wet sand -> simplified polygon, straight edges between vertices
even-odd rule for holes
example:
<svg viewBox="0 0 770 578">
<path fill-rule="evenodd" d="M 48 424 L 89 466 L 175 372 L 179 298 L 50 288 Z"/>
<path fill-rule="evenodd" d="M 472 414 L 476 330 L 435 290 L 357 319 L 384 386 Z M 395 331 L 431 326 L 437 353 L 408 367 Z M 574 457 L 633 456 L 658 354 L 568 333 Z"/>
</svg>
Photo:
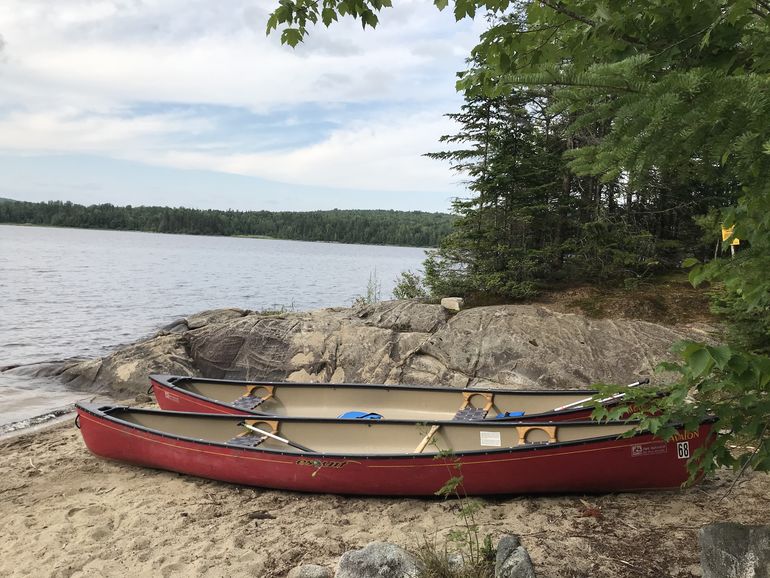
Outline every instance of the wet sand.
<svg viewBox="0 0 770 578">
<path fill-rule="evenodd" d="M 300 563 L 317 563 L 334 568 L 343 551 L 361 547 L 372 541 L 389 541 L 413 550 L 426 540 L 444 541 L 449 531 L 459 526 L 458 502 L 438 499 L 350 498 L 247 488 L 101 460 L 88 452 L 77 431 L 70 422 L 0 441 L 0 516 L 3 538 L 0 542 L 0 576 L 242 576 L 280 577 Z M 732 472 L 721 472 L 698 487 L 680 492 L 622 494 L 587 496 L 515 497 L 484 499 L 477 517 L 481 533 L 497 536 L 509 531 L 520 535 L 541 577 L 700 576 L 697 528 L 712 521 L 767 523 L 770 518 L 770 475 L 749 474 L 739 480 L 730 496 L 719 502 L 734 480 Z"/>
</svg>

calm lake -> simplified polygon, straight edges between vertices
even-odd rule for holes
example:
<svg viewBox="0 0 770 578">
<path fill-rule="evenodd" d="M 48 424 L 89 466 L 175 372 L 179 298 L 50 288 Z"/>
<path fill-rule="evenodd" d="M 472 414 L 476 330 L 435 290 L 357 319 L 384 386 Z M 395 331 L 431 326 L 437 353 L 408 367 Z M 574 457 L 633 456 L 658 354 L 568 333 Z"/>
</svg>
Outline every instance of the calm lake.
<svg viewBox="0 0 770 578">
<path fill-rule="evenodd" d="M 0 366 L 22 364 L 66 358 L 100 356 L 122 344 L 140 339 L 178 318 L 202 310 L 229 307 L 257 310 L 282 308 L 300 310 L 350 305 L 358 295 L 365 295 L 370 276 L 380 282 L 382 299 L 388 299 L 401 271 L 419 269 L 426 253 L 418 248 L 336 244 L 272 240 L 0 225 Z M 56 383 L 0 373 L 0 426 L 84 398 Z"/>
</svg>

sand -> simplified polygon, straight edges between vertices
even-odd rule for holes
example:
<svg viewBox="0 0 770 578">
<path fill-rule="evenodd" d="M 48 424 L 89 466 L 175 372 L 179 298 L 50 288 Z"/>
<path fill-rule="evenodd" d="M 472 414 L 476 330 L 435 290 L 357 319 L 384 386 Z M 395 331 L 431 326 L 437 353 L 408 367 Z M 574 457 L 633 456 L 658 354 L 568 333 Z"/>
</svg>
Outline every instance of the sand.
<svg viewBox="0 0 770 578">
<path fill-rule="evenodd" d="M 334 568 L 342 552 L 376 541 L 388 541 L 411 549 L 428 540 L 442 541 L 459 523 L 457 502 L 438 499 L 357 498 L 304 494 L 247 488 L 106 461 L 89 454 L 72 422 L 0 442 L 0 576 L 236 576 L 280 577 L 301 563 L 317 563 Z M 698 487 L 680 492 L 624 494 L 593 496 L 514 497 L 485 499 L 477 516 L 482 532 L 497 537 L 506 531 L 519 534 L 532 557 L 540 577 L 699 576 L 697 528 L 719 520 L 766 524 L 770 519 L 770 475 L 750 473 L 739 480 L 729 497 L 719 502 L 734 480 L 732 472 L 721 472 Z"/>
</svg>

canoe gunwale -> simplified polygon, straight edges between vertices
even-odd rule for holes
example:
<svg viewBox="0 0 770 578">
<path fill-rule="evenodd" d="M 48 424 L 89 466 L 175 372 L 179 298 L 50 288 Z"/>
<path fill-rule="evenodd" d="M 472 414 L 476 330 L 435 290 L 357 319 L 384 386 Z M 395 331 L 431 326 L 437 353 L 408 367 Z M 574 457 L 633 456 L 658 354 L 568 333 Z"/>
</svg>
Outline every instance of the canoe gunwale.
<svg viewBox="0 0 770 578">
<path fill-rule="evenodd" d="M 586 389 L 558 390 L 526 390 L 483 388 L 464 388 L 421 386 L 412 385 L 356 384 L 346 383 L 342 384 L 298 382 L 249 381 L 202 378 L 152 374 L 148 377 L 152 383 L 175 393 L 217 405 L 239 414 L 243 413 L 260 417 L 272 417 L 276 414 L 241 408 L 229 403 L 211 398 L 176 385 L 181 382 L 200 381 L 238 386 L 250 384 L 258 384 L 270 387 L 327 387 L 345 389 L 368 389 L 404 391 L 430 391 L 483 394 L 487 393 L 498 394 L 512 394 L 526 396 L 554 396 L 583 394 L 587 397 L 600 393 L 598 390 Z M 581 406 L 560 411 L 549 411 L 530 414 L 525 417 L 526 421 L 554 415 L 569 416 L 584 412 L 591 407 Z M 522 415 L 502 418 L 478 420 L 484 422 L 497 422 L 522 421 Z"/>
<path fill-rule="evenodd" d="M 231 444 L 172 434 L 119 419 L 108 412 L 115 411 L 130 411 L 136 413 L 203 417 L 224 420 L 231 420 L 245 417 L 241 415 L 179 412 L 116 405 L 110 406 L 76 403 L 76 410 L 92 416 L 95 421 L 109 422 L 119 426 L 173 440 L 213 447 L 278 456 L 299 457 L 309 456 L 322 459 L 373 460 L 436 459 L 441 453 L 357 454 L 352 453 L 290 452 L 268 448 L 237 446 Z M 486 450 L 471 450 L 454 452 L 446 459 L 456 459 L 465 457 L 496 456 L 507 454 L 576 447 L 623 439 L 631 440 L 635 438 L 653 435 L 653 439 L 658 439 L 650 432 L 646 430 L 627 436 L 623 434 L 604 436 L 588 439 L 548 443 L 536 443 Z M 343 423 L 351 427 L 385 427 L 389 424 L 441 425 L 477 428 L 488 424 L 481 422 L 395 420 L 341 420 L 333 418 L 315 418 L 281 417 L 278 421 L 293 421 L 319 423 Z M 498 424 L 503 427 L 530 426 L 550 426 L 567 427 L 585 425 L 597 425 L 596 421 L 550 422 L 519 422 L 505 421 Z M 603 425 L 627 425 L 639 422 L 623 421 L 606 421 Z M 700 422 L 699 427 L 717 422 L 717 418 L 713 416 Z M 683 424 L 671 424 L 679 430 Z"/>
<path fill-rule="evenodd" d="M 547 396 L 570 395 L 578 393 L 592 395 L 600 392 L 594 389 L 537 390 L 529 389 L 488 388 L 459 388 L 444 386 L 397 384 L 334 383 L 318 382 L 299 382 L 248 380 L 234 380 L 185 376 L 177 376 L 165 374 L 150 374 L 149 379 L 170 388 L 177 388 L 176 384 L 185 381 L 200 381 L 234 385 L 261 384 L 267 386 L 296 387 L 322 387 L 362 389 L 377 389 L 394 390 L 460 392 L 514 394 L 526 396 Z M 195 393 L 184 390 L 193 395 L 206 399 L 210 399 Z M 169 381 L 170 377 L 175 381 Z"/>
</svg>

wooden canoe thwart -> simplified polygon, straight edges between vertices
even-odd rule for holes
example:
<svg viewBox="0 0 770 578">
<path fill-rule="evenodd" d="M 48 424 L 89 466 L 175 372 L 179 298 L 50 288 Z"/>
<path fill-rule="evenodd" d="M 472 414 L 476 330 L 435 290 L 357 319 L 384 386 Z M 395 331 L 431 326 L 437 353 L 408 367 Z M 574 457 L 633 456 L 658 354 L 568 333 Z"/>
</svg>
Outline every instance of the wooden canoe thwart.
<svg viewBox="0 0 770 578">
<path fill-rule="evenodd" d="M 431 496 L 453 476 L 462 475 L 462 491 L 469 495 L 576 492 L 606 492 L 677 488 L 687 479 L 686 458 L 712 439 L 712 421 L 705 421 L 695 432 L 681 432 L 667 443 L 646 432 L 623 437 L 635 424 L 619 422 L 493 422 L 313 419 L 201 414 L 77 404 L 78 421 L 86 445 L 96 456 L 238 484 L 278 489 L 337 494 Z"/>
<path fill-rule="evenodd" d="M 342 384 L 275 382 L 255 382 L 161 375 L 151 375 L 149 381 L 160 408 L 167 410 L 248 415 L 296 416 L 326 418 L 350 417 L 384 419 L 477 421 L 481 420 L 550 421 L 584 420 L 590 418 L 593 407 L 585 405 L 587 399 L 598 392 L 594 390 L 576 390 L 556 391 L 430 387 L 395 385 Z M 622 395 L 606 399 L 605 404 L 615 404 L 622 400 Z"/>
</svg>

